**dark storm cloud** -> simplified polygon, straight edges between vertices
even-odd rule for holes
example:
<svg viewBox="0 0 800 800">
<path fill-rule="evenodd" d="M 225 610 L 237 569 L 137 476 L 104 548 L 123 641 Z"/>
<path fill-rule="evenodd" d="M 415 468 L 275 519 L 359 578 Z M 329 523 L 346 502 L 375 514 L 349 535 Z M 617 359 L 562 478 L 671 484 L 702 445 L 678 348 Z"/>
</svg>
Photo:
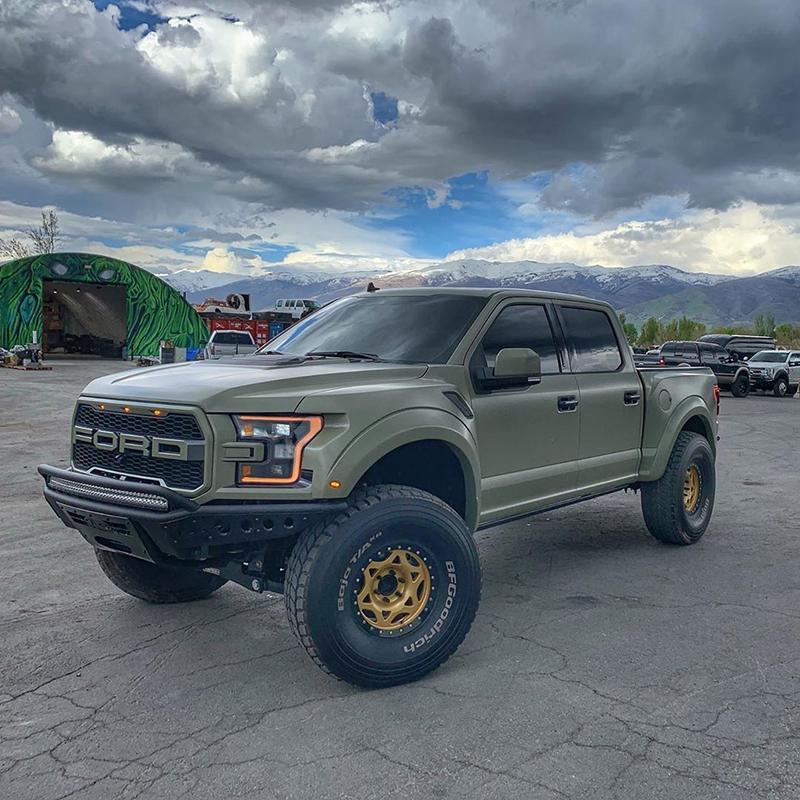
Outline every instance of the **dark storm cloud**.
<svg viewBox="0 0 800 800">
<path fill-rule="evenodd" d="M 555 176 L 540 198 L 544 206 L 597 216 L 644 202 L 654 195 L 686 195 L 693 206 L 723 208 L 744 198 L 764 203 L 800 201 L 800 60 L 797 56 L 800 26 L 797 0 L 672 0 L 669 4 L 628 0 L 466 2 L 455 0 L 366 4 L 317 0 L 290 3 L 214 2 L 148 4 L 162 18 L 187 5 L 241 21 L 203 30 L 198 22 L 156 28 L 143 47 L 141 31 L 119 31 L 110 13 L 98 14 L 87 1 L 41 2 L 6 0 L 0 6 L 0 87 L 60 129 L 86 131 L 103 142 L 126 146 L 139 138 L 178 145 L 211 172 L 181 164 L 168 179 L 198 174 L 219 192 L 279 207 L 363 209 L 396 186 L 430 186 L 462 172 L 489 169 L 495 178 L 517 178 L 545 169 Z M 39 154 L 33 163 L 44 172 L 97 178 L 105 169 L 114 181 L 137 180 L 86 152 Z M 385 128 L 370 118 L 370 92 L 383 92 L 398 99 L 398 120 Z M 230 75 L 221 61 L 245 53 Z"/>
</svg>

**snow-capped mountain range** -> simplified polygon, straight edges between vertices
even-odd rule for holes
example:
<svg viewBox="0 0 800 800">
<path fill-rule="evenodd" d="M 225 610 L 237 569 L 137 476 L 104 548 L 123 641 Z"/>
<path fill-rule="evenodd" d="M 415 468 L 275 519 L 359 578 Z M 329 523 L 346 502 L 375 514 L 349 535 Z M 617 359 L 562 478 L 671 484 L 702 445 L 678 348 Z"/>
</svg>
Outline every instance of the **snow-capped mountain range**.
<svg viewBox="0 0 800 800">
<path fill-rule="evenodd" d="M 279 265 L 272 271 L 246 276 L 199 270 L 185 270 L 159 275 L 195 303 L 209 296 L 223 297 L 232 292 L 245 292 L 251 294 L 251 308 L 258 309 L 272 307 L 276 299 L 283 297 L 307 297 L 326 302 L 337 297 L 363 290 L 369 280 L 380 287 L 437 286 L 519 287 L 578 294 L 605 300 L 636 322 L 652 316 L 666 319 L 684 314 L 710 324 L 732 324 L 751 321 L 757 313 L 773 313 L 778 321 L 800 322 L 800 266 L 786 266 L 760 275 L 738 278 L 728 275 L 688 271 L 667 265 L 647 265 L 626 267 L 582 266 L 571 263 L 547 263 L 532 261 L 503 262 L 465 259 L 394 271 L 327 271 L 316 264 Z"/>
</svg>

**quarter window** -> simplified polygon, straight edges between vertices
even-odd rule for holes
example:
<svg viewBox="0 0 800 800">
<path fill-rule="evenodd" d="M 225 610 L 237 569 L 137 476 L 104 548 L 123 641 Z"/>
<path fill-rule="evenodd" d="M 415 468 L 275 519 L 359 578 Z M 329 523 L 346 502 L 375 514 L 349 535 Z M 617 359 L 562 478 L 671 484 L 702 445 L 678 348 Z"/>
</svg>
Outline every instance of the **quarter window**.
<svg viewBox="0 0 800 800">
<path fill-rule="evenodd" d="M 561 307 L 568 349 L 570 353 L 573 371 L 580 373 L 597 372 L 613 372 L 620 368 L 623 362 L 618 342 L 608 315 L 604 311 L 583 308 Z"/>
<path fill-rule="evenodd" d="M 534 350 L 540 357 L 542 374 L 554 374 L 560 371 L 556 347 L 552 331 L 545 308 L 540 305 L 517 304 L 505 307 L 492 323 L 472 357 L 470 366 L 481 366 L 494 367 L 498 351 L 505 348 L 528 348 Z"/>
</svg>

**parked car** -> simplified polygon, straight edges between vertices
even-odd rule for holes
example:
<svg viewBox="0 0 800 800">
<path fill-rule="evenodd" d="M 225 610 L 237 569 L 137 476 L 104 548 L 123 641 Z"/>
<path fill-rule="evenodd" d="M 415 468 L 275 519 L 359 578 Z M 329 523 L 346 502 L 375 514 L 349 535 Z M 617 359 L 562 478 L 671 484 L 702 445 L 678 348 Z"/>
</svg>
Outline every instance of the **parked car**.
<svg viewBox="0 0 800 800">
<path fill-rule="evenodd" d="M 764 350 L 754 355 L 748 363 L 751 379 L 751 388 L 767 391 L 772 391 L 776 397 L 783 397 L 791 392 L 795 392 L 800 381 L 800 351 L 790 351 Z"/>
<path fill-rule="evenodd" d="M 772 337 L 762 336 L 719 334 L 707 334 L 698 338 L 698 342 L 705 342 L 717 345 L 724 348 L 731 354 L 742 360 L 746 361 L 758 352 L 764 350 L 775 350 L 776 342 Z"/>
<path fill-rule="evenodd" d="M 673 341 L 663 344 L 660 350 L 659 363 L 663 366 L 687 365 L 708 367 L 715 374 L 720 389 L 730 390 L 734 397 L 744 397 L 749 393 L 750 381 L 748 366 L 721 346 L 703 341 Z"/>
<path fill-rule="evenodd" d="M 367 292 L 335 301 L 238 364 L 204 361 L 115 374 L 92 381 L 78 401 L 72 429 L 72 469 L 41 465 L 46 498 L 60 518 L 92 544 L 103 572 L 122 591 L 153 603 L 205 599 L 229 580 L 253 591 L 284 592 L 290 630 L 318 666 L 352 683 L 380 688 L 421 678 L 452 655 L 472 625 L 480 598 L 481 570 L 473 531 L 620 490 L 639 489 L 645 525 L 657 541 L 689 546 L 703 537 L 714 509 L 719 388 L 708 370 L 635 368 L 618 318 L 608 304 L 572 296 L 512 289 L 447 288 Z"/>
<path fill-rule="evenodd" d="M 641 348 L 644 352 L 638 353 L 634 349 L 634 363 L 638 366 L 651 366 L 658 365 L 660 360 L 660 348 L 653 348 L 645 350 Z"/>
<path fill-rule="evenodd" d="M 255 352 L 257 348 L 252 335 L 249 331 L 225 330 L 220 330 L 213 331 L 207 345 L 210 355 L 214 358 L 223 356 L 244 355 Z"/>
<path fill-rule="evenodd" d="M 289 314 L 295 319 L 299 319 L 318 309 L 319 305 L 314 300 L 306 299 L 280 299 L 276 301 L 275 308 L 276 312 Z"/>
</svg>

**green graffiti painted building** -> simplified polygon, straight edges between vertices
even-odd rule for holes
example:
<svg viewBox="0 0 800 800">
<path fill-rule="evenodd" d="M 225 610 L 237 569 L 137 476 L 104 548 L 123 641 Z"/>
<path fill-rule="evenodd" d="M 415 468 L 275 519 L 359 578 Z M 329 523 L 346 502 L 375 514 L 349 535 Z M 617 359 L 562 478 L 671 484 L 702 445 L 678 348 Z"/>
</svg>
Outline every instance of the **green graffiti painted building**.
<svg viewBox="0 0 800 800">
<path fill-rule="evenodd" d="M 208 336 L 207 326 L 188 302 L 175 290 L 156 276 L 131 264 L 103 256 L 75 253 L 59 253 L 28 257 L 0 265 L 0 346 L 5 347 L 32 342 L 35 331 L 37 340 L 43 342 L 43 293 L 51 286 L 60 286 L 79 291 L 82 285 L 85 298 L 91 299 L 91 292 L 102 298 L 101 290 L 106 287 L 122 287 L 111 290 L 120 298 L 124 345 L 129 356 L 156 356 L 161 340 L 171 340 L 177 347 L 198 348 L 206 343 Z M 96 309 L 88 308 L 85 316 L 90 319 L 92 314 L 102 322 L 103 304 L 98 302 Z M 58 289 L 51 289 L 55 296 Z"/>
</svg>

